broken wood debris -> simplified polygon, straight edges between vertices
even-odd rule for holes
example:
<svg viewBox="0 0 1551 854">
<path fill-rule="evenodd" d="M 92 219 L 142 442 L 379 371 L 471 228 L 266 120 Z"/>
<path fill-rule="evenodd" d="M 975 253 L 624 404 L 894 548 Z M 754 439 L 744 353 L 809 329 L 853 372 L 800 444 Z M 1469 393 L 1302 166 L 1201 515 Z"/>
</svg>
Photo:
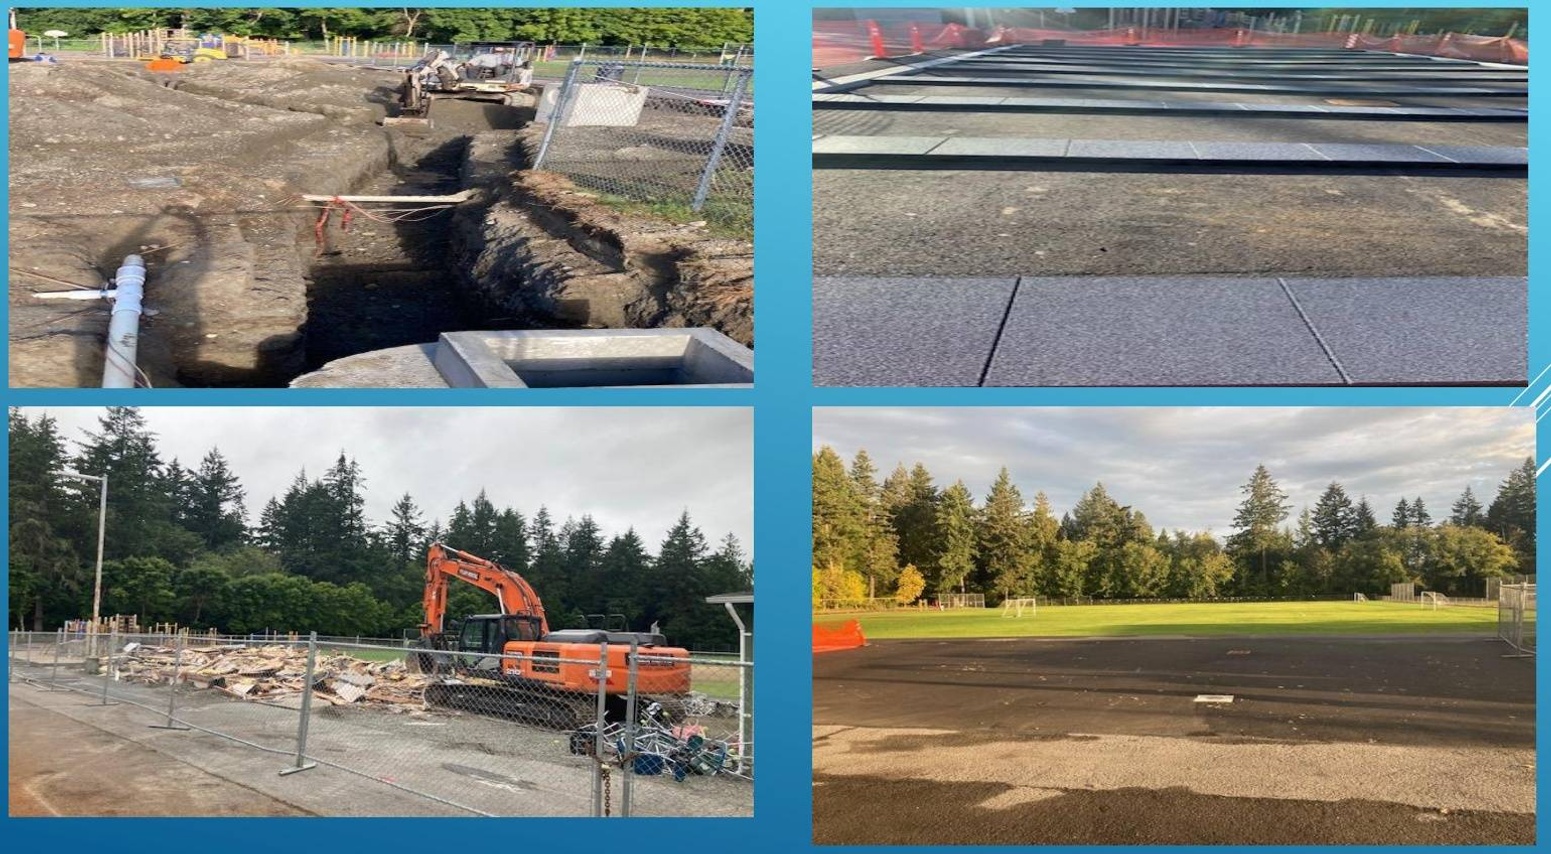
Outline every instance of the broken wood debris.
<svg viewBox="0 0 1551 854">
<path fill-rule="evenodd" d="M 301 695 L 304 690 L 307 648 L 281 645 L 251 646 L 237 644 L 186 648 L 179 668 L 176 648 L 140 645 L 116 658 L 114 663 L 120 679 L 154 685 L 181 681 L 198 689 L 213 689 L 241 699 L 280 702 Z M 313 699 L 335 705 L 370 704 L 422 707 L 427 676 L 409 671 L 402 660 L 369 661 L 342 654 L 319 655 L 314 669 Z"/>
</svg>

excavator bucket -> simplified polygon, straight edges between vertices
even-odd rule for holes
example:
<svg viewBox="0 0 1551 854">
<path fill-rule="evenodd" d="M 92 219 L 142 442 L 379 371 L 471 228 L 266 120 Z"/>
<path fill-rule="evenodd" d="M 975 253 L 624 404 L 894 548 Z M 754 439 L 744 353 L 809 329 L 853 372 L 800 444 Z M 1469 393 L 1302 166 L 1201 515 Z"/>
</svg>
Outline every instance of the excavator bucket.
<svg viewBox="0 0 1551 854">
<path fill-rule="evenodd" d="M 392 127 L 412 131 L 418 130 L 429 131 L 434 127 L 431 119 L 427 116 L 412 116 L 403 115 L 394 117 L 386 117 L 380 121 L 384 127 Z"/>
</svg>

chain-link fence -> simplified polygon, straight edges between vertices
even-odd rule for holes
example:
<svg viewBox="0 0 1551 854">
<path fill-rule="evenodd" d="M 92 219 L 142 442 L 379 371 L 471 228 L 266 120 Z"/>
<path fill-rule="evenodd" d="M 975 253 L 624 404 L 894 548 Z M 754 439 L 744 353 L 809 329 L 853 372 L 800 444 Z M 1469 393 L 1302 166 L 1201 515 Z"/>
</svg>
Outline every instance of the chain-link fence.
<svg viewBox="0 0 1551 854">
<path fill-rule="evenodd" d="M 564 174 L 579 187 L 599 194 L 605 202 L 620 203 L 679 220 L 703 220 L 740 235 L 752 235 L 754 172 L 752 68 L 733 65 L 619 61 L 591 58 L 572 62 L 559 87 L 545 86 L 536 119 L 546 127 L 532 160 L 533 168 Z"/>
<path fill-rule="evenodd" d="M 1535 653 L 1536 615 L 1536 585 L 1532 583 L 1509 584 L 1504 582 L 1498 589 L 1498 637 L 1519 651 L 1531 654 Z"/>
<path fill-rule="evenodd" d="M 85 695 L 85 707 L 115 706 L 113 721 L 135 718 L 154 728 L 182 731 L 156 749 L 216 775 L 239 781 L 281 800 L 333 815 L 466 814 L 498 816 L 750 815 L 752 761 L 745 721 L 752 666 L 712 659 L 635 655 L 624 645 L 553 644 L 536 647 L 527 655 L 493 655 L 310 639 L 295 641 L 179 635 L 72 636 L 60 634 L 12 633 L 9 658 L 11 686 Z M 253 773 L 254 756 L 274 774 Z"/>
</svg>

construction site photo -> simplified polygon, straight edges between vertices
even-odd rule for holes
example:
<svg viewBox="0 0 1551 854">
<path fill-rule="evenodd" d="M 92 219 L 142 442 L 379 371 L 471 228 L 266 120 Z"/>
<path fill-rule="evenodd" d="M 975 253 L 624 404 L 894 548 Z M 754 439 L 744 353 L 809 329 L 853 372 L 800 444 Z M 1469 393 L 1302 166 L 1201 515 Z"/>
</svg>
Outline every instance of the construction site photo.
<svg viewBox="0 0 1551 854">
<path fill-rule="evenodd" d="M 816 409 L 813 466 L 813 842 L 829 845 L 1529 845 L 1537 842 L 1535 428 L 1531 411 L 1517 408 L 1166 408 L 896 409 Z"/>
<path fill-rule="evenodd" d="M 463 409 L 454 428 L 436 411 L 399 409 L 119 409 L 13 409 L 10 422 L 9 787 L 11 816 L 750 816 L 755 762 L 750 413 L 743 409 Z M 247 442 L 284 423 L 342 450 L 270 454 Z M 412 437 L 434 425 L 460 462 L 434 461 Z M 621 422 L 653 440 L 650 453 L 611 440 Z M 505 454 L 507 439 L 541 451 L 542 461 Z M 622 476 L 634 489 L 576 488 Z"/>
<path fill-rule="evenodd" d="M 1419 9 L 1030 8 L 1026 9 L 815 9 L 813 23 L 814 383 L 825 386 L 1524 386 L 1528 379 L 1527 195 L 1529 114 L 1527 9 Z"/>
<path fill-rule="evenodd" d="M 68 9 L 15 9 L 11 20 L 9 82 L 9 366 L 11 387 L 368 387 L 749 386 L 753 370 L 753 15 L 748 9 Z"/>
</svg>

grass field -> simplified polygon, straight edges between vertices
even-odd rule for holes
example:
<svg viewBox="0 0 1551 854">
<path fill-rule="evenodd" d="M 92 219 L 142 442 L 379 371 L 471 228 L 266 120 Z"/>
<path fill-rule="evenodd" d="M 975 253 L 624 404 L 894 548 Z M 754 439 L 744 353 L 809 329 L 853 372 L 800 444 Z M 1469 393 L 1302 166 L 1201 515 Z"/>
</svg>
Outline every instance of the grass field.
<svg viewBox="0 0 1551 854">
<path fill-rule="evenodd" d="M 1413 603 L 1338 602 L 1178 603 L 1065 606 L 1046 606 L 1020 617 L 1003 617 L 1001 609 L 907 610 L 854 614 L 816 613 L 814 619 L 817 625 L 834 625 L 856 618 L 868 639 L 915 638 L 1143 636 L 1296 635 L 1348 634 L 1365 635 L 1444 633 L 1493 633 L 1497 625 L 1496 608 L 1457 606 L 1434 610 Z"/>
</svg>

